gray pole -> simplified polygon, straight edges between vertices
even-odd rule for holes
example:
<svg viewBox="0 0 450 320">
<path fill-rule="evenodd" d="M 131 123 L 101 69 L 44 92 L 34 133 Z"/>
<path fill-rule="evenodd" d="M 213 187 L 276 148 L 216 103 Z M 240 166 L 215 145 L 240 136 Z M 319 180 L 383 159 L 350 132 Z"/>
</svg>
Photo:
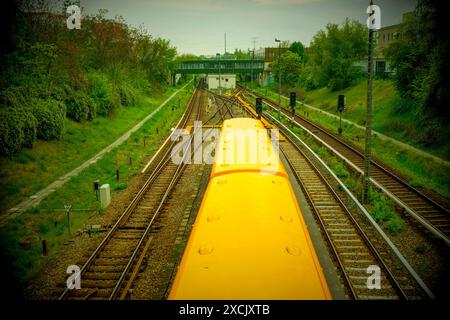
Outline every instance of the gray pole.
<svg viewBox="0 0 450 320">
<path fill-rule="evenodd" d="M 220 58 L 220 54 L 218 53 L 215 55 L 218 57 L 218 61 L 219 75 L 219 94 L 221 94 L 221 71 Z"/>
<path fill-rule="evenodd" d="M 366 121 L 365 144 L 365 163 L 364 180 L 363 199 L 363 203 L 367 204 L 371 200 L 369 199 L 370 177 L 371 151 L 372 123 L 372 88 L 373 66 L 373 48 L 374 30 L 370 28 L 369 31 L 368 58 L 368 78 L 367 101 Z"/>
<path fill-rule="evenodd" d="M 279 66 L 279 77 L 278 75 L 279 82 L 279 86 L 278 91 L 279 95 L 278 96 L 278 120 L 281 120 L 281 70 L 280 61 L 279 59 L 281 55 L 281 40 L 276 39 L 275 41 L 280 43 L 279 44 L 278 58 Z"/>
<path fill-rule="evenodd" d="M 278 119 L 281 120 L 281 65 L 279 65 L 279 87 L 278 104 Z M 280 59 L 281 47 L 281 43 L 279 46 L 279 57 Z"/>
<path fill-rule="evenodd" d="M 251 69 L 251 85 L 253 81 L 253 66 L 255 55 L 255 47 L 256 37 L 254 37 L 252 38 L 253 42 L 253 50 L 252 54 Z"/>
<path fill-rule="evenodd" d="M 254 53 L 254 49 L 253 52 L 251 64 L 251 80 L 250 85 L 252 84 L 253 80 L 253 65 Z"/>
</svg>

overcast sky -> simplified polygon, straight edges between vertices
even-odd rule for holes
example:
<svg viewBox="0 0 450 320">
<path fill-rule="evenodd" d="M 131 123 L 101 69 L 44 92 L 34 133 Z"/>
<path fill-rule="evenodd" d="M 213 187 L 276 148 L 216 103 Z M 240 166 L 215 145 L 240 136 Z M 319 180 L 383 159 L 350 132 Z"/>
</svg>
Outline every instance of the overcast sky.
<svg viewBox="0 0 450 320">
<path fill-rule="evenodd" d="M 127 23 L 133 26 L 143 25 L 154 36 L 169 39 L 177 49 L 179 53 L 189 53 L 210 55 L 224 52 L 224 33 L 227 33 L 227 51 L 232 52 L 236 48 L 246 49 L 253 47 L 253 37 L 256 37 L 256 48 L 274 46 L 274 41 L 276 37 L 283 40 L 300 41 L 308 46 L 313 36 L 329 22 L 342 23 L 346 17 L 365 23 L 367 18 L 366 9 L 370 1 L 366 0 L 81 0 L 81 5 L 87 14 L 96 13 L 100 8 L 109 9 L 108 16 L 122 15 Z M 414 10 L 416 0 L 375 0 L 374 4 L 380 5 L 382 26 L 400 23 L 402 14 Z"/>
</svg>

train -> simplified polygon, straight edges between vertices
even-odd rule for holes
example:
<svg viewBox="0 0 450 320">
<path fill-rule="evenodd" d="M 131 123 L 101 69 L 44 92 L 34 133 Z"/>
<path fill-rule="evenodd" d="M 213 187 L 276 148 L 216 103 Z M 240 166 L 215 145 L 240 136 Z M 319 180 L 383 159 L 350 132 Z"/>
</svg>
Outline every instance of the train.
<svg viewBox="0 0 450 320">
<path fill-rule="evenodd" d="M 215 151 L 215 158 L 208 184 L 168 296 L 168 300 L 328 300 L 332 297 L 287 173 L 279 157 L 276 144 L 272 140 L 262 122 L 251 118 L 232 118 L 224 121 Z"/>
</svg>

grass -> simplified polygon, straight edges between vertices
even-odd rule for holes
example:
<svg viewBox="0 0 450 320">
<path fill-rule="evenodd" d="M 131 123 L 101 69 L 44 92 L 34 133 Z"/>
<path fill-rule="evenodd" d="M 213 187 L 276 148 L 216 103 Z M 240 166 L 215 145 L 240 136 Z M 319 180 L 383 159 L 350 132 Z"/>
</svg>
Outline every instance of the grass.
<svg viewBox="0 0 450 320">
<path fill-rule="evenodd" d="M 67 213 L 60 211 L 67 204 L 71 204 L 73 209 L 71 216 L 71 226 L 72 234 L 78 230 L 83 228 L 88 218 L 97 212 L 101 212 L 93 188 L 93 181 L 99 179 L 101 184 L 110 183 L 113 198 L 114 193 L 127 188 L 129 180 L 140 172 L 145 157 L 154 153 L 173 127 L 178 121 L 183 112 L 192 91 L 190 87 L 182 91 L 156 115 L 148 121 L 125 142 L 108 153 L 95 163 L 91 165 L 54 192 L 48 195 L 38 206 L 27 211 L 9 222 L 0 229 L 0 245 L 3 257 L 3 261 L 9 263 L 8 269 L 19 284 L 23 283 L 35 275 L 49 259 L 42 256 L 42 239 L 47 240 L 50 257 L 72 236 L 68 233 Z M 120 180 L 116 182 L 116 170 L 120 171 Z M 178 108 L 178 97 L 181 98 L 181 108 Z M 172 111 L 172 101 L 177 101 Z M 142 144 L 146 137 L 146 147 Z M 132 161 L 130 166 L 130 157 Z"/>
<path fill-rule="evenodd" d="M 32 149 L 26 149 L 15 155 L 12 159 L 0 158 L 0 212 L 4 212 L 49 184 L 76 167 L 110 144 L 160 105 L 177 88 L 169 88 L 157 96 L 143 98 L 141 103 L 137 106 L 120 108 L 112 118 L 99 117 L 90 122 L 79 123 L 68 119 L 65 120 L 65 131 L 62 140 L 49 142 L 38 141 Z M 178 106 L 178 101 L 174 99 L 168 104 Z"/>
<path fill-rule="evenodd" d="M 359 174 L 349 171 L 341 159 L 336 156 L 325 147 L 320 144 L 308 134 L 301 129 L 291 125 L 285 117 L 283 117 L 282 122 L 287 126 L 315 152 L 330 168 L 354 195 L 361 200 L 363 187 L 363 183 L 362 178 Z M 393 235 L 399 235 L 403 230 L 404 226 L 404 222 L 400 216 L 395 212 L 395 203 L 380 191 L 377 191 L 372 188 L 370 190 L 370 204 L 366 206 L 366 208 L 376 222 L 390 234 Z M 270 109 L 272 116 L 277 117 L 277 112 Z"/>
<path fill-rule="evenodd" d="M 411 184 L 416 187 L 422 187 L 433 191 L 450 200 L 450 167 L 444 167 L 428 158 L 409 150 L 404 149 L 393 143 L 374 136 L 372 152 L 374 157 L 383 162 L 404 176 L 408 178 Z M 388 80 L 375 80 L 374 89 L 374 97 L 377 102 L 374 114 L 374 123 L 383 123 L 382 119 L 385 114 L 388 115 L 395 97 L 392 96 L 392 84 L 389 84 Z M 351 105 L 345 112 L 345 116 L 351 120 L 361 124 L 362 118 L 362 104 L 365 86 L 361 83 L 354 88 L 348 89 L 345 93 L 347 96 L 347 103 L 350 105 L 350 101 L 358 101 L 357 96 L 359 97 L 358 108 L 354 107 L 353 113 Z M 314 122 L 329 130 L 337 133 L 337 129 L 339 126 L 339 120 L 316 111 L 297 105 L 297 114 L 305 115 Z M 318 89 L 309 93 L 307 98 L 313 105 L 324 109 L 331 112 L 334 109 L 336 93 L 331 94 L 327 89 Z M 343 122 L 343 138 L 364 149 L 364 130 L 350 124 Z M 267 96 L 272 99 L 277 99 L 277 95 L 269 90 L 267 90 Z M 410 118 L 406 114 L 402 123 L 412 123 Z M 259 88 L 258 92 L 266 96 L 266 89 Z M 391 126 L 390 130 L 393 132 L 400 126 Z M 331 95 L 333 95 L 334 104 L 331 104 Z M 393 120 L 385 119 L 385 124 Z M 381 103 L 383 97 L 385 97 L 385 102 Z M 353 114 L 352 119 L 348 114 Z M 322 96 L 325 100 L 319 100 Z M 288 103 L 285 99 L 284 104 Z"/>
</svg>

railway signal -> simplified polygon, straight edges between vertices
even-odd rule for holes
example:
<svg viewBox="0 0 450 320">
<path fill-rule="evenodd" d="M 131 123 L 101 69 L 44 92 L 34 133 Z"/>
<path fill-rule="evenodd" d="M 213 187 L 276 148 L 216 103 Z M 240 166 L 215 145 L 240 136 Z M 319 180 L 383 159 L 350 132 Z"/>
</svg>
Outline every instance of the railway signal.
<svg viewBox="0 0 450 320">
<path fill-rule="evenodd" d="M 290 95 L 290 106 L 292 110 L 294 110 L 296 105 L 296 92 L 291 92 Z"/>
<path fill-rule="evenodd" d="M 262 114 L 262 98 L 258 97 L 256 99 L 256 107 L 255 105 L 256 112 L 258 115 L 258 119 L 260 119 Z"/>
<path fill-rule="evenodd" d="M 342 113 L 345 109 L 346 105 L 346 100 L 345 96 L 341 94 L 341 95 L 338 96 L 338 107 L 337 109 L 340 115 L 340 122 L 338 132 L 340 136 L 342 133 Z"/>
<path fill-rule="evenodd" d="M 294 120 L 295 114 L 296 98 L 296 92 L 291 92 L 290 95 L 290 104 L 292 115 L 292 121 Z"/>
</svg>

